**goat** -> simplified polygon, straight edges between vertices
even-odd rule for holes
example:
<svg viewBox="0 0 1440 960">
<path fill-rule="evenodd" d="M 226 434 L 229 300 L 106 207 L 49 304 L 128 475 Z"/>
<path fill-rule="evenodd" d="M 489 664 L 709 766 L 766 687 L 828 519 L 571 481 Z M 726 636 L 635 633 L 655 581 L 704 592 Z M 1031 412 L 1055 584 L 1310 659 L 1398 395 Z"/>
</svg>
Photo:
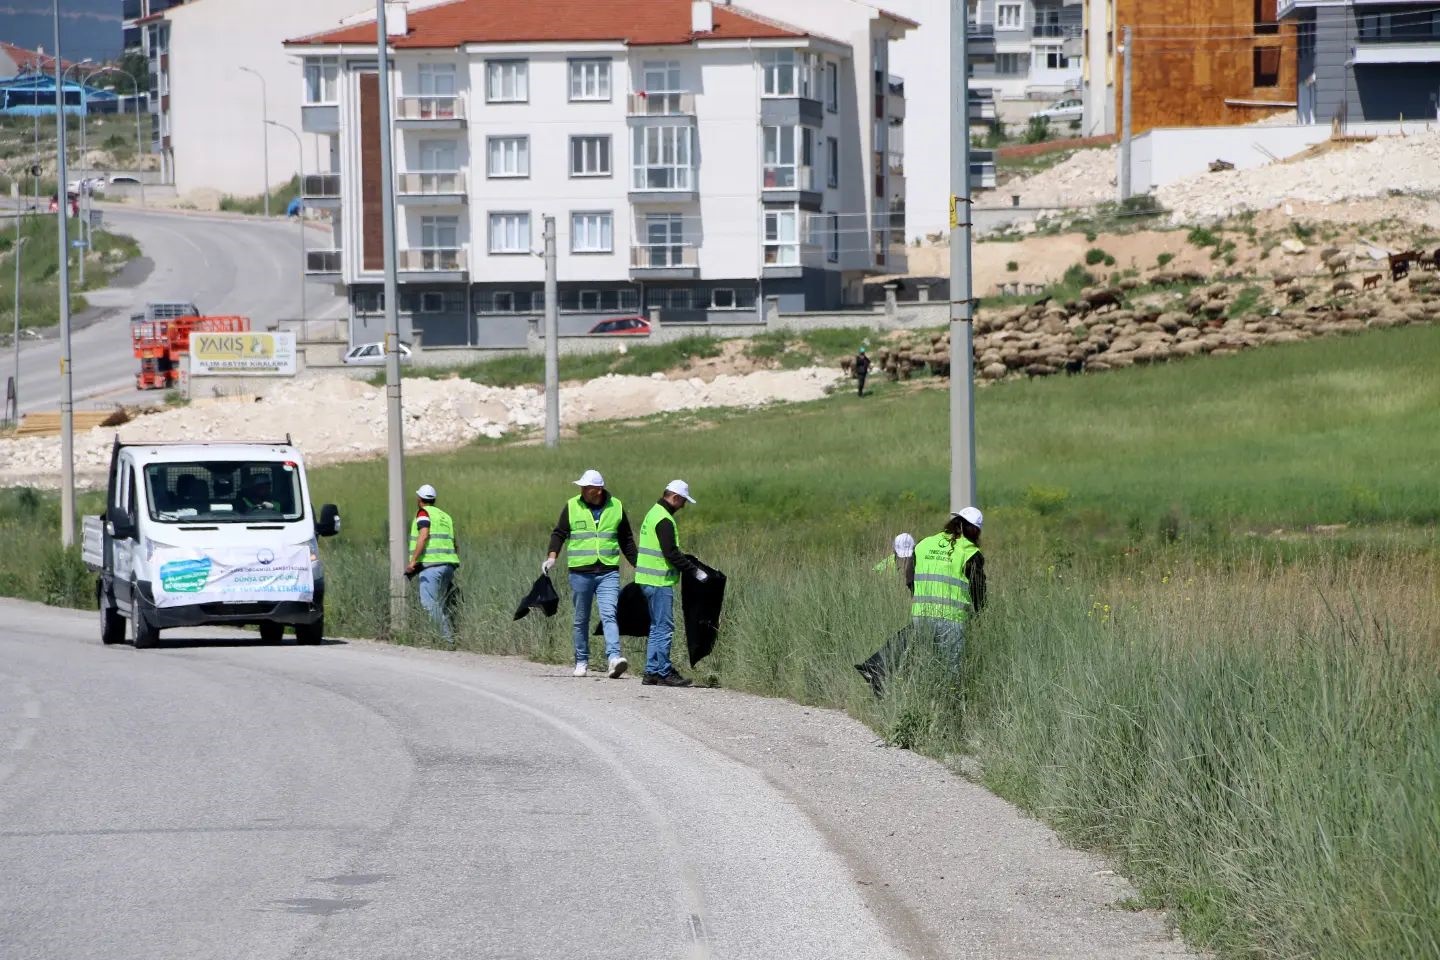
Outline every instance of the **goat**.
<svg viewBox="0 0 1440 960">
<path fill-rule="evenodd" d="M 1373 275 L 1365 276 L 1362 281 L 1362 288 L 1367 290 L 1376 287 L 1378 283 L 1382 278 L 1384 274 L 1375 274 Z"/>
<path fill-rule="evenodd" d="M 1295 277 L 1281 274 L 1273 276 L 1273 284 L 1275 289 L 1281 289 L 1290 285 L 1293 281 Z"/>
</svg>

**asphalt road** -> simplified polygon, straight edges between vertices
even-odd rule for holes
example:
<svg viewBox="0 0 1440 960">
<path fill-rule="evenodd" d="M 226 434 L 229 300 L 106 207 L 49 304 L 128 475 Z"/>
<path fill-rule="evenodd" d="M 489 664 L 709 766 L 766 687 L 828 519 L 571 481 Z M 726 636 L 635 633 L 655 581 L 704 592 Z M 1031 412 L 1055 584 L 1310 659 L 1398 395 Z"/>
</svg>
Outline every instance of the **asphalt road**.
<svg viewBox="0 0 1440 960">
<path fill-rule="evenodd" d="M 157 651 L 101 647 L 93 615 L 0 600 L 0 956 L 42 960 L 205 958 L 627 958 L 1098 958 L 1118 960 L 1186 955 L 1157 917 L 1112 908 L 1128 892 L 1094 859 L 1063 849 L 1048 832 L 978 788 L 905 751 L 877 749 L 873 736 L 843 715 L 718 691 L 659 690 L 517 661 L 352 643 L 312 647 L 250 645 L 222 631 L 179 632 Z"/>
<path fill-rule="evenodd" d="M 248 316 L 259 330 L 276 320 L 300 317 L 300 235 L 295 221 L 224 217 L 103 205 L 107 228 L 135 237 L 151 267 L 138 284 L 87 292 L 87 302 L 105 312 L 99 320 L 72 333 L 74 395 L 78 409 L 99 408 L 119 402 L 155 401 L 157 394 L 134 391 L 137 363 L 131 351 L 127 318 L 147 301 L 178 300 L 192 302 L 207 314 Z M 59 341 L 51 339 L 21 345 L 21 411 L 59 409 Z M 331 285 L 310 283 L 306 288 L 306 315 L 311 318 L 344 316 L 345 304 Z"/>
</svg>

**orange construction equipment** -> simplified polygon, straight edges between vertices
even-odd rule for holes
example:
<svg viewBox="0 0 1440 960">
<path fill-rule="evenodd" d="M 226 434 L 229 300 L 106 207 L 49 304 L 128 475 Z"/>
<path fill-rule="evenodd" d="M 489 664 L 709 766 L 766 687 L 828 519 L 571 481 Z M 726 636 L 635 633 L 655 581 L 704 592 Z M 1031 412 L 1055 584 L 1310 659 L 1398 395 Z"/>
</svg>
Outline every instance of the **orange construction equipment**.
<svg viewBox="0 0 1440 960">
<path fill-rule="evenodd" d="M 237 316 L 183 316 L 170 319 L 131 322 L 133 353 L 141 362 L 136 381 L 138 389 L 164 389 L 178 382 L 181 357 L 188 352 L 191 334 L 197 332 L 247 332 L 250 328 L 249 318 Z"/>
</svg>

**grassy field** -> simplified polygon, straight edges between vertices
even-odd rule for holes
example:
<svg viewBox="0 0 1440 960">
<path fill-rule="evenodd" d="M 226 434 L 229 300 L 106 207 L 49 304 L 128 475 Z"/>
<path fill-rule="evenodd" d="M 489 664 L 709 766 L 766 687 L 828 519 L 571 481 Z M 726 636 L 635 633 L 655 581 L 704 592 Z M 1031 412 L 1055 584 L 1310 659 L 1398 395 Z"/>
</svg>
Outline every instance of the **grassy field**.
<svg viewBox="0 0 1440 960">
<path fill-rule="evenodd" d="M 21 251 L 21 324 L 25 327 L 49 327 L 58 322 L 58 274 L 60 263 L 58 244 L 58 226 L 54 215 L 26 216 L 22 219 L 21 236 L 28 238 Z M 79 284 L 78 258 L 73 252 L 70 259 L 71 305 L 72 315 L 86 309 L 86 301 L 78 292 L 105 287 L 111 276 L 127 262 L 141 253 L 133 238 L 101 229 L 94 233 L 95 253 L 99 256 L 87 260 L 85 284 Z M 0 313 L 4 318 L 4 329 L 7 336 L 13 321 L 15 278 L 14 265 L 15 231 L 7 223 L 7 228 L 0 231 Z M 69 222 L 69 235 L 72 242 L 80 237 L 80 221 L 73 218 Z"/>
<path fill-rule="evenodd" d="M 680 518 L 686 546 L 733 578 L 720 649 L 693 671 L 700 681 L 847 710 L 896 743 L 944 758 L 973 757 L 972 775 L 1053 825 L 1070 841 L 1109 853 L 1138 884 L 1141 904 L 1171 907 L 1190 942 L 1226 957 L 1413 958 L 1440 956 L 1440 576 L 1435 469 L 1440 460 L 1440 328 L 1409 328 L 1103 375 L 998 384 L 977 395 L 980 478 L 993 602 L 970 634 L 963 678 L 950 678 L 924 649 L 916 652 L 884 701 L 875 701 L 852 667 L 907 621 L 904 589 L 870 570 L 899 530 L 928 535 L 946 519 L 946 394 L 889 383 L 864 401 L 846 393 L 818 403 L 756 412 L 664 417 L 641 429 L 594 424 L 557 451 L 514 443 L 410 460 L 406 484 L 435 483 L 462 536 L 461 647 L 562 662 L 570 656 L 568 617 L 510 622 L 510 609 L 538 571 L 549 529 L 579 470 L 596 465 L 638 516 L 673 476 L 689 479 L 699 503 Z M 331 625 L 338 634 L 384 633 L 384 466 L 375 462 L 315 470 L 315 497 L 342 503 L 345 535 L 325 544 Z M 87 582 L 72 557 L 43 546 L 37 556 L 0 556 L 0 592 L 83 604 Z M 24 490 L 0 497 L 0 540 L 51 543 L 55 503 Z M 434 642 L 420 621 L 396 642 Z"/>
</svg>

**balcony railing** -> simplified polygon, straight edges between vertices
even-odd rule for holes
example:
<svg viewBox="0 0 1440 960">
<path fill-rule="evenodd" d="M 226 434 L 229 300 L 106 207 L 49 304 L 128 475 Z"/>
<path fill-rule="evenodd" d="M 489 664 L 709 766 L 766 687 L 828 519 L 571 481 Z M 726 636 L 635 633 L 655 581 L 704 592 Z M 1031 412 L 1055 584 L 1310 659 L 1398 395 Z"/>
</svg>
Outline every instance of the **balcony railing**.
<svg viewBox="0 0 1440 960">
<path fill-rule="evenodd" d="M 628 95 L 628 112 L 630 116 L 691 116 L 695 114 L 695 94 L 686 92 L 639 92 Z"/>
<path fill-rule="evenodd" d="M 306 199 L 328 199 L 339 198 L 341 194 L 340 174 L 336 173 L 306 175 L 303 179 L 302 188 L 302 196 Z"/>
<path fill-rule="evenodd" d="M 458 171 L 419 171 L 399 174 L 399 194 L 406 196 L 429 196 L 462 195 L 466 192 L 465 175 Z"/>
<path fill-rule="evenodd" d="M 1073 24 L 1037 24 L 1032 27 L 1032 38 L 1067 39 L 1077 38 L 1082 35 L 1082 26 Z"/>
<path fill-rule="evenodd" d="M 698 251 L 694 246 L 683 244 L 652 244 L 634 246 L 631 250 L 631 267 L 639 269 L 657 269 L 698 268 Z"/>
<path fill-rule="evenodd" d="M 808 166 L 780 165 L 765 165 L 763 172 L 763 190 L 814 190 L 813 168 Z"/>
<path fill-rule="evenodd" d="M 465 103 L 463 98 L 458 95 L 436 95 L 434 96 L 406 96 L 398 98 L 396 119 L 403 121 L 446 121 L 463 120 L 465 116 Z"/>
<path fill-rule="evenodd" d="M 893 121 L 903 121 L 906 116 L 906 100 L 903 94 L 898 95 L 891 93 L 888 98 L 887 110 L 889 118 Z"/>
<path fill-rule="evenodd" d="M 890 172 L 896 175 L 903 175 L 904 171 L 904 158 L 903 153 L 891 152 L 887 154 L 887 165 Z"/>
<path fill-rule="evenodd" d="M 764 246 L 764 267 L 784 267 L 819 266 L 825 259 L 825 250 L 820 244 L 793 242 L 766 242 Z"/>
<path fill-rule="evenodd" d="M 307 250 L 306 255 L 306 272 L 312 274 L 339 274 L 342 269 L 342 252 L 338 250 Z"/>
<path fill-rule="evenodd" d="M 695 190 L 695 169 L 689 166 L 638 166 L 632 168 L 632 191 L 649 192 L 691 192 Z"/>
<path fill-rule="evenodd" d="M 464 250 L 459 248 L 425 248 L 400 251 L 399 270 L 405 272 L 458 272 L 466 269 L 466 255 Z"/>
</svg>

